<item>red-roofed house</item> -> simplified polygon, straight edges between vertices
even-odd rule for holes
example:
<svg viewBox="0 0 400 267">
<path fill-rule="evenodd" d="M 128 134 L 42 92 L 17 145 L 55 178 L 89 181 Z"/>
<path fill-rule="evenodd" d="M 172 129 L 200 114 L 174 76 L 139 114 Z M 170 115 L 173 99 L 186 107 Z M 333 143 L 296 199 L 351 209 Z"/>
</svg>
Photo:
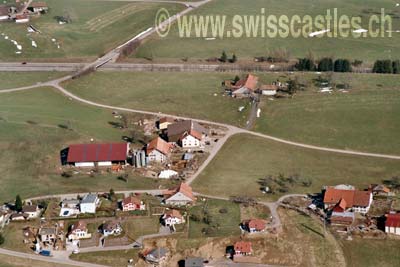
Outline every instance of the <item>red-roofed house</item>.
<svg viewBox="0 0 400 267">
<path fill-rule="evenodd" d="M 168 125 L 167 132 L 169 142 L 174 142 L 180 145 L 184 148 L 195 148 L 201 146 L 201 142 L 206 135 L 208 135 L 208 130 L 202 126 L 198 123 L 191 120 L 184 120 Z"/>
<path fill-rule="evenodd" d="M 141 210 L 145 210 L 145 205 L 138 197 L 130 196 L 125 198 L 124 198 L 121 203 L 122 209 L 124 211 L 130 211 Z"/>
<path fill-rule="evenodd" d="M 235 255 L 251 255 L 252 253 L 252 244 L 251 242 L 243 241 L 239 241 L 235 243 L 234 246 Z"/>
<path fill-rule="evenodd" d="M 325 209 L 329 209 L 334 207 L 340 202 L 342 202 L 340 208 L 366 214 L 369 210 L 373 200 L 373 197 L 371 191 L 363 191 L 352 189 L 340 189 L 333 187 L 327 187 L 324 193 L 324 197 L 323 201 L 324 203 Z"/>
<path fill-rule="evenodd" d="M 398 214 L 386 214 L 385 228 L 385 232 L 391 234 L 400 235 L 400 213 L 396 213 Z"/>
<path fill-rule="evenodd" d="M 243 221 L 241 225 L 244 230 L 249 232 L 251 233 L 262 232 L 266 229 L 267 221 L 262 219 L 249 219 L 251 220 L 247 220 Z"/>
<path fill-rule="evenodd" d="M 158 137 L 154 139 L 147 145 L 146 151 L 147 157 L 149 161 L 164 162 L 167 160 L 168 156 L 170 153 L 173 146 L 173 145 L 168 143 L 159 137 Z"/>
<path fill-rule="evenodd" d="M 124 165 L 127 163 L 127 159 L 129 150 L 129 143 L 110 143 L 108 144 L 78 144 L 70 145 L 68 150 L 67 163 L 73 165 L 77 167 L 82 167 L 107 166 L 111 166 L 114 164 L 119 164 Z"/>
<path fill-rule="evenodd" d="M 168 226 L 172 226 L 172 225 L 185 223 L 185 220 L 181 213 L 178 210 L 174 209 L 168 209 L 170 210 L 166 210 L 162 217 L 162 219 L 165 225 Z"/>
<path fill-rule="evenodd" d="M 191 187 L 185 183 L 181 183 L 177 188 L 175 188 L 164 191 L 164 200 L 166 204 L 170 205 L 181 206 L 189 204 L 194 202 L 195 200 Z"/>
<path fill-rule="evenodd" d="M 237 82 L 232 86 L 231 85 L 232 91 L 232 95 L 239 98 L 248 96 L 255 92 L 258 88 L 258 77 L 251 74 L 248 74 L 245 79 L 242 79 Z"/>
<path fill-rule="evenodd" d="M 91 238 L 91 234 L 89 233 L 88 232 L 87 224 L 85 221 L 79 220 L 72 225 L 68 234 L 68 239 L 71 240 L 75 240 Z"/>
</svg>

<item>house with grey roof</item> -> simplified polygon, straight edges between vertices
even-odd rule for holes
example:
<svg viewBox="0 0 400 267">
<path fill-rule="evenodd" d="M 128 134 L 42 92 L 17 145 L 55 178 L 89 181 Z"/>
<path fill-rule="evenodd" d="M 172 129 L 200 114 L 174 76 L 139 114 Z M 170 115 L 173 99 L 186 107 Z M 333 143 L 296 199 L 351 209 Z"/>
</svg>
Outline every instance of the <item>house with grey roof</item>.
<svg viewBox="0 0 400 267">
<path fill-rule="evenodd" d="M 91 194 L 91 193 L 84 196 L 79 205 L 80 207 L 80 212 L 83 213 L 96 213 L 96 209 L 100 202 L 99 198 L 98 198 L 97 194 Z"/>
</svg>

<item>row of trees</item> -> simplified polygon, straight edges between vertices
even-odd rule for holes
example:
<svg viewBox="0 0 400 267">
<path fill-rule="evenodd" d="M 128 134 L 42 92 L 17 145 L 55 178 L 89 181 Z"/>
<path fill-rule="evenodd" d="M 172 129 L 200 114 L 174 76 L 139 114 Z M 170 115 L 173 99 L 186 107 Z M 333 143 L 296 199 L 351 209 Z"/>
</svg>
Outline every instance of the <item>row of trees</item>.
<svg viewBox="0 0 400 267">
<path fill-rule="evenodd" d="M 393 60 L 395 61 L 389 60 L 378 60 L 374 63 L 373 70 L 371 70 L 375 73 L 381 73 L 396 74 L 400 74 L 400 60 Z"/>
<path fill-rule="evenodd" d="M 317 62 L 316 62 L 311 58 L 300 58 L 296 64 L 295 66 L 297 70 L 302 71 L 315 71 L 326 72 L 330 71 L 339 72 L 350 72 L 352 71 L 351 62 L 347 59 L 338 59 L 334 60 L 331 58 L 326 57 L 328 58 L 323 58 Z"/>
<path fill-rule="evenodd" d="M 237 57 L 234 53 L 231 58 L 228 58 L 228 57 L 225 51 L 223 51 L 220 58 L 219 57 L 219 61 L 224 62 L 222 63 L 228 62 L 233 63 L 237 62 Z"/>
</svg>

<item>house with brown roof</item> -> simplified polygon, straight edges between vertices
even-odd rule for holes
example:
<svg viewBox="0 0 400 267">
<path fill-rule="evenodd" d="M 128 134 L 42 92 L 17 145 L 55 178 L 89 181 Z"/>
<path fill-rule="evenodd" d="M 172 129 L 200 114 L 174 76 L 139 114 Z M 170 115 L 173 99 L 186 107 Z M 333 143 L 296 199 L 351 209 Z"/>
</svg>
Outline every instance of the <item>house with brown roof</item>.
<svg viewBox="0 0 400 267">
<path fill-rule="evenodd" d="M 195 200 L 191 187 L 185 183 L 181 183 L 178 187 L 170 189 L 167 190 L 163 192 L 164 196 L 164 202 L 168 205 L 182 206 L 190 204 L 194 202 Z"/>
<path fill-rule="evenodd" d="M 121 206 L 123 211 L 130 211 L 141 210 L 145 210 L 145 206 L 144 202 L 139 199 L 138 197 L 134 196 L 128 196 L 121 201 Z"/>
<path fill-rule="evenodd" d="M 165 141 L 159 137 L 158 137 L 154 139 L 147 145 L 146 149 L 146 153 L 148 161 L 151 162 L 153 161 L 162 163 L 163 162 L 167 161 L 169 155 L 170 155 L 173 145 Z"/>
<path fill-rule="evenodd" d="M 176 143 L 184 148 L 197 148 L 201 146 L 204 138 L 208 135 L 209 131 L 198 123 L 191 120 L 184 120 L 168 125 L 167 132 L 168 142 Z"/>
<path fill-rule="evenodd" d="M 185 223 L 184 215 L 183 217 L 179 210 L 173 209 L 167 209 L 164 213 L 162 217 L 161 216 L 162 221 L 165 226 L 172 226 L 176 224 L 180 224 Z"/>
<path fill-rule="evenodd" d="M 400 235 L 400 213 L 391 214 L 391 213 L 385 215 L 386 219 L 385 224 L 385 232 L 390 234 L 399 235 Z"/>
<path fill-rule="evenodd" d="M 22 212 L 28 215 L 28 219 L 37 218 L 38 218 L 41 212 L 41 209 L 36 205 L 26 205 L 22 207 Z"/>
<path fill-rule="evenodd" d="M 241 256 L 239 255 L 246 256 L 251 255 L 252 253 L 252 243 L 247 241 L 239 241 L 234 244 L 234 252 L 235 256 Z"/>
<path fill-rule="evenodd" d="M 73 240 L 77 240 L 91 238 L 91 234 L 89 233 L 88 232 L 87 224 L 85 221 L 81 220 L 80 220 L 78 221 L 77 221 L 70 227 L 68 235 L 68 239 L 71 241 Z"/>
<path fill-rule="evenodd" d="M 15 23 L 21 24 L 24 23 L 28 23 L 29 21 L 29 16 L 25 14 L 18 14 L 14 17 Z"/>
<path fill-rule="evenodd" d="M 251 220 L 246 220 L 241 223 L 241 229 L 248 232 L 253 233 L 261 232 L 265 231 L 268 222 L 267 220 L 259 219 L 249 219 Z"/>
<path fill-rule="evenodd" d="M 273 96 L 277 94 L 277 90 L 280 88 L 277 85 L 273 84 L 269 84 L 267 85 L 261 85 L 259 91 L 260 89 L 261 94 L 264 95 L 269 96 Z"/>
<path fill-rule="evenodd" d="M 0 21 L 5 21 L 10 19 L 10 7 L 7 5 L 0 5 Z"/>
<path fill-rule="evenodd" d="M 169 117 L 163 117 L 162 119 L 161 117 L 158 123 L 158 128 L 161 130 L 165 130 L 169 127 L 167 126 L 176 122 L 175 121 L 173 118 Z"/>
<path fill-rule="evenodd" d="M 324 195 L 323 201 L 325 209 L 330 209 L 336 206 L 340 202 L 342 201 L 342 205 L 346 211 L 351 211 L 366 214 L 369 210 L 373 201 L 373 197 L 371 191 L 362 191 L 350 188 L 334 187 L 327 187 L 323 193 Z"/>
<path fill-rule="evenodd" d="M 102 232 L 105 237 L 112 235 L 116 236 L 121 234 L 123 230 L 120 223 L 116 221 L 110 221 L 103 224 L 101 230 L 102 228 Z"/>
<path fill-rule="evenodd" d="M 29 6 L 27 8 L 28 11 L 32 13 L 44 13 L 48 11 L 49 9 L 49 8 L 46 2 L 31 2 Z"/>
</svg>

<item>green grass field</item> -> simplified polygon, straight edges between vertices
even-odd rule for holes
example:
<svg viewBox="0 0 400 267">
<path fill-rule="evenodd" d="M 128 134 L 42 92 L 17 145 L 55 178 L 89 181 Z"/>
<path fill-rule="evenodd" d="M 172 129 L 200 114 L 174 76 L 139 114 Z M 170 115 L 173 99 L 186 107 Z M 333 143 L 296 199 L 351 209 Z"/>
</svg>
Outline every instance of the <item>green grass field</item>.
<svg viewBox="0 0 400 267">
<path fill-rule="evenodd" d="M 207 201 L 195 206 L 190 209 L 189 213 L 197 216 L 195 217 L 201 218 L 206 210 L 209 216 L 210 223 L 206 224 L 203 220 L 197 221 L 190 218 L 189 229 L 189 238 L 216 237 L 222 237 L 235 236 L 240 234 L 239 225 L 241 221 L 240 214 L 240 208 L 238 204 L 233 203 L 229 201 L 209 199 Z M 221 212 L 221 209 L 226 209 L 226 213 Z M 206 233 L 203 232 L 206 230 Z"/>
<path fill-rule="evenodd" d="M 138 254 L 140 251 L 136 249 L 132 249 L 128 250 L 124 250 L 93 252 L 85 253 L 73 254 L 69 257 L 73 260 L 81 261 L 110 266 L 116 267 L 127 266 L 128 260 L 133 259 L 136 263 L 139 257 Z"/>
<path fill-rule="evenodd" d="M 400 248 L 400 240 L 378 240 L 360 239 L 356 239 L 351 241 L 343 241 L 343 251 L 344 251 L 347 263 L 347 266 L 351 267 L 362 266 L 374 266 L 391 267 L 395 267 L 400 265 L 400 255 L 398 252 Z"/>
<path fill-rule="evenodd" d="M 25 25 L 17 25 L 13 23 L 0 23 L 0 32 L 8 36 L 8 40 L 4 40 L 3 36 L 0 37 L 0 59 L 5 60 L 40 60 L 48 61 L 54 59 L 65 61 L 92 60 L 100 56 L 106 52 L 154 25 L 154 19 L 157 11 L 162 7 L 168 7 L 172 14 L 184 8 L 183 5 L 163 3 L 134 3 L 114 1 L 76 0 L 63 1 L 59 0 L 45 0 L 50 8 L 48 13 L 37 18 L 32 18 L 31 23 L 42 33 L 28 33 Z M 70 17 L 71 23 L 60 25 L 54 16 Z M 22 54 L 17 55 L 15 46 L 9 41 L 10 39 L 15 40 L 22 45 Z M 37 48 L 31 47 L 32 39 L 38 44 Z M 61 48 L 56 48 L 59 43 Z M 51 41 L 56 38 L 56 42 Z"/>
<path fill-rule="evenodd" d="M 39 82 L 44 82 L 58 78 L 59 78 L 67 74 L 63 72 L 0 72 L 0 78 L 1 82 L 0 86 L 0 90 L 13 88 L 25 86 L 33 85 Z"/>
<path fill-rule="evenodd" d="M 67 178 L 61 177 L 60 161 L 59 156 L 60 150 L 72 143 L 81 142 L 89 142 L 92 137 L 96 142 L 107 141 L 120 142 L 123 135 L 129 135 L 129 130 L 121 130 L 112 127 L 109 122 L 115 120 L 110 110 L 94 108 L 74 102 L 49 88 L 39 88 L 34 90 L 0 95 L 0 162 L 1 182 L 0 197 L 1 201 L 9 201 L 15 198 L 16 193 L 26 197 L 49 194 L 72 192 L 107 191 L 111 188 L 115 190 L 133 188 L 156 188 L 159 184 L 156 180 L 140 177 L 130 174 L 128 183 L 118 180 L 115 174 L 100 174 L 94 177 L 83 174 Z M 60 128 L 59 124 L 68 125 L 69 129 Z"/>
<path fill-rule="evenodd" d="M 143 73 L 127 72 L 100 72 L 83 77 L 79 80 L 67 82 L 66 88 L 75 94 L 97 102 L 156 112 L 161 112 L 178 115 L 229 123 L 237 125 L 244 125 L 247 120 L 249 108 L 242 112 L 238 112 L 238 107 L 248 105 L 248 100 L 237 100 L 221 95 L 221 82 L 225 79 L 231 78 L 232 74 L 188 73 L 147 72 Z"/>
<path fill-rule="evenodd" d="M 267 97 L 263 97 L 260 105 L 261 111 L 261 117 L 257 119 L 254 130 L 290 140 L 328 147 L 394 154 L 400 154 L 400 144 L 397 140 L 400 129 L 400 95 L 399 76 L 393 75 L 351 74 L 332 74 L 330 78 L 332 83 L 339 84 L 347 83 L 351 87 L 348 93 L 335 92 L 331 94 L 319 93 L 313 81 L 320 75 L 312 73 L 302 73 L 289 75 L 269 73 L 259 75 L 261 82 L 267 84 L 278 79 L 285 81 L 296 76 L 306 87 L 305 91 L 300 91 L 292 99 L 277 99 L 271 102 Z M 221 95 L 222 90 L 220 84 L 225 79 L 233 78 L 236 74 L 228 73 L 219 74 L 201 73 L 162 73 L 101 72 L 86 76 L 78 80 L 66 83 L 66 88 L 72 92 L 87 99 L 102 103 L 157 112 L 162 112 L 227 123 L 239 126 L 244 126 L 247 120 L 249 108 L 248 101 L 235 99 Z M 241 113 L 237 112 L 238 106 L 247 105 L 247 109 Z"/>
<path fill-rule="evenodd" d="M 58 263 L 56 263 L 58 264 L 41 261 L 33 260 L 26 258 L 11 257 L 6 255 L 0 255 L 0 267 L 29 267 L 33 266 L 50 267 L 73 267 L 70 265 L 62 265 Z"/>
<path fill-rule="evenodd" d="M 348 83 L 350 87 L 348 94 L 337 91 L 331 94 L 321 93 L 311 84 L 310 80 L 317 77 L 314 73 L 304 76 L 300 76 L 300 81 L 307 84 L 306 91 L 297 93 L 292 99 L 280 99 L 272 101 L 265 97 L 260 106 L 262 111 L 261 116 L 256 122 L 254 130 L 291 140 L 304 143 L 328 147 L 400 155 L 400 142 L 398 142 L 398 134 L 400 130 L 400 95 L 399 76 L 391 75 L 356 74 L 333 74 L 332 83 L 339 84 Z M 288 78 L 279 78 L 283 81 Z"/>
<path fill-rule="evenodd" d="M 312 193 L 319 192 L 323 185 L 352 184 L 361 188 L 365 187 L 372 183 L 380 183 L 383 179 L 392 177 L 400 174 L 399 161 L 372 158 L 330 153 L 294 147 L 248 135 L 237 135 L 229 139 L 219 153 L 195 181 L 192 186 L 196 192 L 219 196 L 228 196 L 243 195 L 266 199 L 277 199 L 281 194 L 294 193 Z M 287 192 L 277 192 L 273 195 L 263 194 L 260 190 L 259 179 L 271 175 L 275 177 L 280 175 L 288 176 L 297 175 L 304 179 L 308 179 L 312 182 L 311 186 L 303 186 L 302 183 L 286 184 L 288 188 Z"/>
<path fill-rule="evenodd" d="M 138 51 L 134 57 L 160 59 L 180 59 L 184 58 L 195 59 L 206 59 L 212 57 L 219 57 L 224 49 L 228 54 L 235 53 L 239 59 L 251 59 L 256 56 L 265 56 L 269 51 L 279 48 L 284 48 L 288 50 L 293 58 L 306 56 L 310 50 L 318 57 L 323 56 L 333 56 L 339 58 L 359 59 L 370 62 L 380 58 L 400 58 L 400 51 L 396 48 L 400 37 L 399 33 L 393 33 L 392 39 L 388 37 L 380 38 L 355 38 L 351 37 L 331 38 L 326 37 L 320 38 L 282 38 L 278 37 L 272 38 L 264 37 L 254 37 L 228 38 L 218 38 L 214 40 L 206 40 L 205 37 L 212 37 L 211 29 L 206 36 L 196 37 L 193 29 L 189 38 L 180 38 L 178 24 L 175 23 L 166 38 L 161 38 L 154 34 Z M 400 26 L 399 14 L 400 10 L 394 6 L 396 2 L 389 0 L 351 0 L 347 1 L 343 0 L 338 1 L 328 0 L 319 1 L 315 0 L 303 0 L 297 1 L 285 0 L 281 1 L 271 0 L 252 0 L 245 3 L 240 0 L 219 0 L 206 4 L 189 15 L 227 15 L 225 31 L 232 31 L 232 19 L 234 15 L 261 15 L 261 8 L 265 8 L 265 16 L 272 15 L 278 16 L 283 15 L 290 17 L 294 15 L 304 16 L 309 14 L 313 19 L 318 15 L 325 16 L 329 8 L 333 15 L 333 8 L 338 8 L 338 15 L 357 16 L 362 17 L 362 27 L 368 29 L 370 13 L 380 12 L 380 8 L 385 8 L 386 14 L 391 14 L 393 19 L 393 31 Z"/>
</svg>

